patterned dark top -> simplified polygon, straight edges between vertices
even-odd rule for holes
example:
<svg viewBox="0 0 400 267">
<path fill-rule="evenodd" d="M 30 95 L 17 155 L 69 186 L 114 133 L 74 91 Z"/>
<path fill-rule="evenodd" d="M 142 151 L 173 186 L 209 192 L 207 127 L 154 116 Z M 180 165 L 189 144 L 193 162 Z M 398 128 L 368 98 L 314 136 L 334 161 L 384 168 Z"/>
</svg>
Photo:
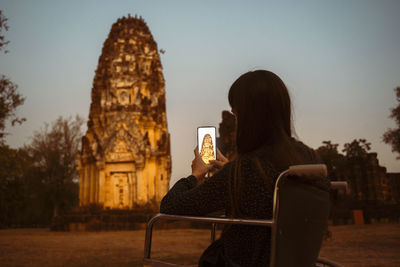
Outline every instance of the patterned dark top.
<svg viewBox="0 0 400 267">
<path fill-rule="evenodd" d="M 229 162 L 220 171 L 200 185 L 196 187 L 196 178 L 192 176 L 180 179 L 170 190 L 162 200 L 160 208 L 161 213 L 181 215 L 193 215 L 202 216 L 212 212 L 224 210 L 228 215 L 231 210 L 228 179 L 232 179 L 230 170 L 233 163 Z M 262 147 L 253 153 L 259 160 L 267 178 L 273 183 L 266 183 L 265 179 L 250 156 L 246 155 L 242 156 L 241 163 L 241 176 L 243 179 L 241 190 L 239 193 L 239 208 L 243 218 L 272 219 L 273 194 L 275 181 L 281 171 L 274 168 L 268 159 L 268 147 Z M 270 228 L 258 226 L 233 225 L 226 228 L 220 238 L 215 242 L 222 243 L 224 258 L 240 266 L 268 266 L 269 262 L 270 238 Z M 303 156 L 304 164 L 320 163 L 319 158 L 314 151 L 300 142 L 293 140 L 297 151 Z M 316 181 L 315 186 L 328 190 L 329 188 L 329 181 L 322 180 Z"/>
</svg>

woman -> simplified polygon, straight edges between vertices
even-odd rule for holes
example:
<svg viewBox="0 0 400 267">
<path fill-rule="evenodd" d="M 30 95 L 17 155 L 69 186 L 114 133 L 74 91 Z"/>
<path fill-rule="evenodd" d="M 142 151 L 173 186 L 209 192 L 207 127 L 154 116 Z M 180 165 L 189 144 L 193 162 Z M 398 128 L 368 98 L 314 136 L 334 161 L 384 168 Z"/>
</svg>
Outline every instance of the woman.
<svg viewBox="0 0 400 267">
<path fill-rule="evenodd" d="M 272 72 L 264 70 L 258 70 L 246 73 L 239 77 L 232 85 L 229 92 L 229 102 L 236 119 L 236 135 L 237 155 L 235 159 L 229 163 L 220 152 L 217 160 L 208 165 L 203 162 L 195 148 L 195 157 L 192 163 L 192 173 L 188 178 L 183 178 L 176 183 L 162 200 L 160 211 L 163 213 L 185 215 L 205 215 L 212 212 L 224 210 L 227 215 L 232 217 L 266 219 L 272 218 L 272 211 L 274 184 L 279 173 L 291 165 L 319 163 L 318 157 L 314 151 L 302 143 L 292 138 L 291 127 L 291 104 L 287 88 L 281 79 Z M 233 225 L 224 229 L 220 239 L 214 242 L 203 254 L 198 266 L 268 266 L 269 260 L 270 229 L 266 227 L 237 225 Z M 203 178 L 214 165 L 221 168 L 217 173 L 208 179 Z M 328 190 L 330 182 L 321 180 L 315 182 L 315 186 Z"/>
</svg>

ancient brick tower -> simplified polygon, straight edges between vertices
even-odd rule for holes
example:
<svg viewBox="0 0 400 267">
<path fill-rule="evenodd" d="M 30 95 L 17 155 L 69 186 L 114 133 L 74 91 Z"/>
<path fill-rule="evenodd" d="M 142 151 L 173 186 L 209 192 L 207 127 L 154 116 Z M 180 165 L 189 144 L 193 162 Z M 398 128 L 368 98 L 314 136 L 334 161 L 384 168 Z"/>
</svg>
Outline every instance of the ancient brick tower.
<svg viewBox="0 0 400 267">
<path fill-rule="evenodd" d="M 165 90 L 161 64 L 156 43 L 143 19 L 130 17 L 118 19 L 113 25 L 108 37 L 104 43 L 93 83 L 87 133 L 82 139 L 82 149 L 78 159 L 78 168 L 80 179 L 80 206 L 85 206 L 93 203 L 102 205 L 106 209 L 133 209 L 152 204 L 157 204 L 168 190 L 171 170 L 171 163 L 168 128 L 166 119 Z"/>
</svg>

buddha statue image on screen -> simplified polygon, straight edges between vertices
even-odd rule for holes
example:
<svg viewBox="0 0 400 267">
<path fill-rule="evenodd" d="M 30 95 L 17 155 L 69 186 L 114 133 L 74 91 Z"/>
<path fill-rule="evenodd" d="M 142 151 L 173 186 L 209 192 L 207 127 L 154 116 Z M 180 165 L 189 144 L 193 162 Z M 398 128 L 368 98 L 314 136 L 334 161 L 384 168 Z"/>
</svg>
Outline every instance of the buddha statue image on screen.
<svg viewBox="0 0 400 267">
<path fill-rule="evenodd" d="M 208 165 L 210 160 L 215 160 L 213 144 L 211 135 L 209 134 L 205 134 L 205 135 L 202 142 L 201 148 L 200 155 L 203 161 Z"/>
</svg>

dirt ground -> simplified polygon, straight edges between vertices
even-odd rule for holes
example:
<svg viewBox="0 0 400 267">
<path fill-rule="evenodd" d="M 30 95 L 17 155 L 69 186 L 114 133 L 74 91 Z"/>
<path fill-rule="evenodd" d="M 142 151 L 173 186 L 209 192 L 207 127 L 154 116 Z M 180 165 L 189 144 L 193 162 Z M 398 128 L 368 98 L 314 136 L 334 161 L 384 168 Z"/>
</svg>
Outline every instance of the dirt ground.
<svg viewBox="0 0 400 267">
<path fill-rule="evenodd" d="M 143 255 L 144 239 L 145 230 L 110 232 L 52 232 L 46 229 L 12 229 L 10 230 L 0 230 L 0 266 L 134 266 L 140 266 Z M 320 255 L 347 266 L 400 266 L 400 224 L 375 224 L 358 226 L 353 225 L 343 226 L 331 226 L 332 237 L 324 243 Z M 154 234 L 152 256 L 159 259 L 168 260 L 172 262 L 188 264 L 196 262 L 200 254 L 208 245 L 210 241 L 210 231 L 197 229 L 172 230 L 155 230 Z"/>
</svg>

